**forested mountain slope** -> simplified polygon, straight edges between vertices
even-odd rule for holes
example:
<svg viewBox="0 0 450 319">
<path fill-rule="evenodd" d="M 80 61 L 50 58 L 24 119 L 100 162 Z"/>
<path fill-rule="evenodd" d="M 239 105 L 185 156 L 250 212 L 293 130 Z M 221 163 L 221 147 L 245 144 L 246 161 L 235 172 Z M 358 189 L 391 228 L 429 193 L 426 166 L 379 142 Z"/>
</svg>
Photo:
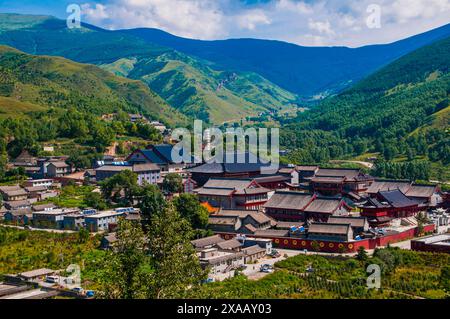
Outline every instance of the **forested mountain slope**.
<svg viewBox="0 0 450 319">
<path fill-rule="evenodd" d="M 161 96 L 173 107 L 190 116 L 219 124 L 226 121 L 238 121 L 247 116 L 255 116 L 262 112 L 296 107 L 297 96 L 283 89 L 254 73 L 236 70 L 230 71 L 225 69 L 217 71 L 210 68 L 211 62 L 187 56 L 172 49 L 163 47 L 124 33 L 104 30 L 84 23 L 81 29 L 68 29 L 65 21 L 45 16 L 28 16 L 9 14 L 0 14 L 0 42 L 31 54 L 61 56 L 78 62 L 95 64 L 119 75 L 143 81 L 154 91 Z"/>
<path fill-rule="evenodd" d="M 160 120 L 172 125 L 186 123 L 186 118 L 166 104 L 161 98 L 149 90 L 143 83 L 115 76 L 110 73 L 92 65 L 79 64 L 63 58 L 44 56 L 35 56 L 23 53 L 10 47 L 0 46 L 0 95 L 3 101 L 15 101 L 27 110 L 26 105 L 32 112 L 36 109 L 35 105 L 45 108 L 53 107 L 66 108 L 74 107 L 81 111 L 99 115 L 122 110 L 129 112 L 140 112 L 156 120 Z M 1 112 L 8 114 L 8 109 L 2 107 Z"/>
<path fill-rule="evenodd" d="M 450 163 L 450 148 L 448 112 L 450 93 L 450 37 L 417 50 L 387 66 L 338 96 L 325 100 L 320 106 L 311 111 L 300 115 L 288 125 L 283 136 L 283 143 L 299 150 L 291 155 L 301 161 L 326 161 L 330 158 L 357 156 L 366 153 L 379 153 L 387 160 L 403 157 L 411 160 L 419 158 L 441 163 L 447 170 Z"/>
<path fill-rule="evenodd" d="M 280 41 L 276 41 L 252 39 L 235 39 L 215 41 L 205 41 L 181 38 L 157 29 L 139 29 L 123 30 L 123 32 L 143 39 L 148 43 L 157 44 L 167 47 L 213 62 L 216 69 L 238 70 L 257 73 L 277 85 L 306 99 L 333 93 L 349 87 L 361 79 L 398 58 L 419 48 L 444 38 L 450 36 L 450 24 L 412 37 L 389 44 L 364 46 L 359 48 L 335 47 L 306 47 Z"/>
</svg>

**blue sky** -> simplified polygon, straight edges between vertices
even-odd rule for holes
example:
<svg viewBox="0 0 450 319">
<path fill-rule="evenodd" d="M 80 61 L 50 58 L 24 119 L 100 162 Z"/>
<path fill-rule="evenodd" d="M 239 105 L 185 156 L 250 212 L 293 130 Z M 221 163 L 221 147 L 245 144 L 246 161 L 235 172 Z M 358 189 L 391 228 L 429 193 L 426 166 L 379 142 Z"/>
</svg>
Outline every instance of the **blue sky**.
<svg viewBox="0 0 450 319">
<path fill-rule="evenodd" d="M 435 28 L 450 22 L 450 0 L 102 0 L 98 1 L 82 0 L 0 0 L 0 12 L 10 12 L 54 15 L 61 18 L 66 18 L 66 5 L 74 3 L 82 7 L 82 20 L 108 29 L 147 27 L 158 28 L 180 36 L 201 39 L 218 39 L 247 37 L 282 40 L 302 45 L 315 46 L 346 46 L 355 47 L 370 44 L 391 42 Z"/>
</svg>

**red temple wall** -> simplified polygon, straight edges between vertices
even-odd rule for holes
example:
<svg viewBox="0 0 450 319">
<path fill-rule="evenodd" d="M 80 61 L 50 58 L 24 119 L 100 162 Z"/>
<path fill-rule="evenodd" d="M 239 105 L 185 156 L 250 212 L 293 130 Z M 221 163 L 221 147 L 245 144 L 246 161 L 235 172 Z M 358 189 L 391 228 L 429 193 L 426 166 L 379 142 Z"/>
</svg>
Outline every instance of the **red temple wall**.
<svg viewBox="0 0 450 319">
<path fill-rule="evenodd" d="M 313 242 L 316 242 L 319 246 L 320 252 L 339 253 L 343 252 L 348 253 L 357 252 L 361 246 L 367 250 L 382 246 L 414 238 L 417 234 L 417 227 L 403 232 L 376 238 L 372 239 L 368 239 L 352 242 L 324 241 L 326 240 L 312 240 L 300 238 L 264 236 L 258 236 L 260 237 L 272 239 L 274 247 L 284 249 L 302 250 L 306 249 L 309 251 L 314 251 Z M 217 233 L 225 239 L 233 239 L 238 234 L 232 233 Z M 434 231 L 435 225 L 426 225 L 424 228 L 424 232 L 430 232 Z"/>
</svg>

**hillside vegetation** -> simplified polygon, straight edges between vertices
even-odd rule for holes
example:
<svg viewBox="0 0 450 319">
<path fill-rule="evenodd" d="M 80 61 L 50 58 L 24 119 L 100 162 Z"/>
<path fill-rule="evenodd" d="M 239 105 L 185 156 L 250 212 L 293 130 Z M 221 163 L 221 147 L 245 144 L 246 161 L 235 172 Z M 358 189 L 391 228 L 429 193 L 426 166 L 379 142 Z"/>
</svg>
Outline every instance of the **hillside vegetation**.
<svg viewBox="0 0 450 319">
<path fill-rule="evenodd" d="M 192 118 L 198 118 L 218 124 L 230 121 L 237 121 L 248 116 L 256 116 L 261 112 L 295 107 L 297 96 L 281 88 L 260 76 L 251 73 L 224 69 L 217 71 L 210 68 L 211 62 L 182 54 L 170 48 L 147 42 L 134 36 L 120 32 L 107 31 L 84 23 L 80 29 L 68 29 L 65 22 L 52 17 L 15 15 L 7 14 L 0 14 L 3 26 L 0 30 L 0 43 L 11 46 L 31 54 L 61 56 L 82 63 L 96 64 L 117 75 L 143 81 L 154 91 L 164 98 L 169 104 Z"/>
<path fill-rule="evenodd" d="M 389 161 L 402 156 L 411 161 L 417 159 L 441 163 L 447 176 L 450 162 L 450 145 L 448 111 L 450 92 L 450 37 L 418 50 L 396 61 L 364 80 L 354 87 L 336 97 L 330 98 L 310 112 L 300 114 L 288 127 L 283 137 L 283 143 L 299 150 L 292 153 L 292 158 L 302 162 L 327 161 L 331 158 L 350 157 L 368 153 L 380 153 L 383 158 Z"/>
<path fill-rule="evenodd" d="M 29 55 L 5 46 L 0 46 L 0 95 L 5 106 L 1 108 L 2 115 L 17 115 L 21 109 L 26 112 L 40 110 L 52 107 L 66 108 L 75 107 L 79 110 L 99 115 L 120 110 L 131 112 L 139 112 L 147 115 L 151 118 L 163 121 L 171 125 L 184 122 L 185 117 L 168 106 L 162 99 L 152 92 L 143 83 L 115 76 L 95 66 L 76 63 L 62 58 L 54 57 Z"/>
</svg>

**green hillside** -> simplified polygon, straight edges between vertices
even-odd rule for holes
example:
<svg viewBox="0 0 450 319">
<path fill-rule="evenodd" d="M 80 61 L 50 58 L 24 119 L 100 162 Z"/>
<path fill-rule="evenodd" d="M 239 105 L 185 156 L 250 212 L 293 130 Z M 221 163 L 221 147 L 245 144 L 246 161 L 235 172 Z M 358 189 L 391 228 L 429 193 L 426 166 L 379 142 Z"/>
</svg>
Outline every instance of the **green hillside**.
<svg viewBox="0 0 450 319">
<path fill-rule="evenodd" d="M 105 69 L 119 75 L 141 80 L 162 97 L 171 105 L 186 115 L 215 123 L 221 123 L 227 121 L 238 121 L 242 118 L 254 115 L 267 110 L 278 110 L 295 107 L 292 103 L 296 99 L 294 95 L 274 85 L 256 74 L 215 71 L 208 67 L 206 61 L 201 62 L 176 52 L 169 52 L 154 58 L 143 58 L 121 59 L 111 64 L 101 66 Z"/>
<path fill-rule="evenodd" d="M 52 17 L 0 14 L 0 43 L 14 47 L 29 54 L 60 56 L 82 63 L 96 64 L 115 74 L 144 82 L 171 105 L 192 118 L 199 118 L 219 124 L 228 121 L 237 121 L 248 116 L 255 116 L 264 111 L 293 108 L 298 96 L 284 90 L 258 75 L 249 72 L 215 71 L 209 67 L 210 62 L 188 56 L 171 49 L 150 43 L 128 34 L 103 30 L 86 24 L 80 29 L 68 29 L 65 22 Z"/>
<path fill-rule="evenodd" d="M 76 63 L 63 58 L 43 56 L 32 56 L 5 46 L 0 46 L 0 96 L 2 96 L 1 111 L 2 116 L 9 115 L 17 115 L 18 110 L 31 111 L 53 107 L 67 108 L 75 107 L 79 110 L 99 115 L 120 110 L 131 112 L 140 112 L 147 115 L 151 118 L 173 125 L 185 122 L 185 117 L 171 108 L 159 97 L 148 89 L 143 83 L 115 76 L 95 66 Z"/>
<path fill-rule="evenodd" d="M 385 160 L 389 161 L 400 158 L 406 158 L 410 161 L 422 160 L 440 163 L 447 177 L 449 172 L 450 156 L 450 144 L 448 110 L 450 95 L 450 37 L 418 50 L 394 62 L 361 82 L 351 89 L 337 96 L 326 100 L 314 110 L 299 115 L 295 121 L 290 123 L 283 137 L 283 143 L 299 150 L 293 153 L 292 157 L 298 160 L 323 162 L 333 158 L 346 158 L 368 153 L 379 153 Z"/>
</svg>

